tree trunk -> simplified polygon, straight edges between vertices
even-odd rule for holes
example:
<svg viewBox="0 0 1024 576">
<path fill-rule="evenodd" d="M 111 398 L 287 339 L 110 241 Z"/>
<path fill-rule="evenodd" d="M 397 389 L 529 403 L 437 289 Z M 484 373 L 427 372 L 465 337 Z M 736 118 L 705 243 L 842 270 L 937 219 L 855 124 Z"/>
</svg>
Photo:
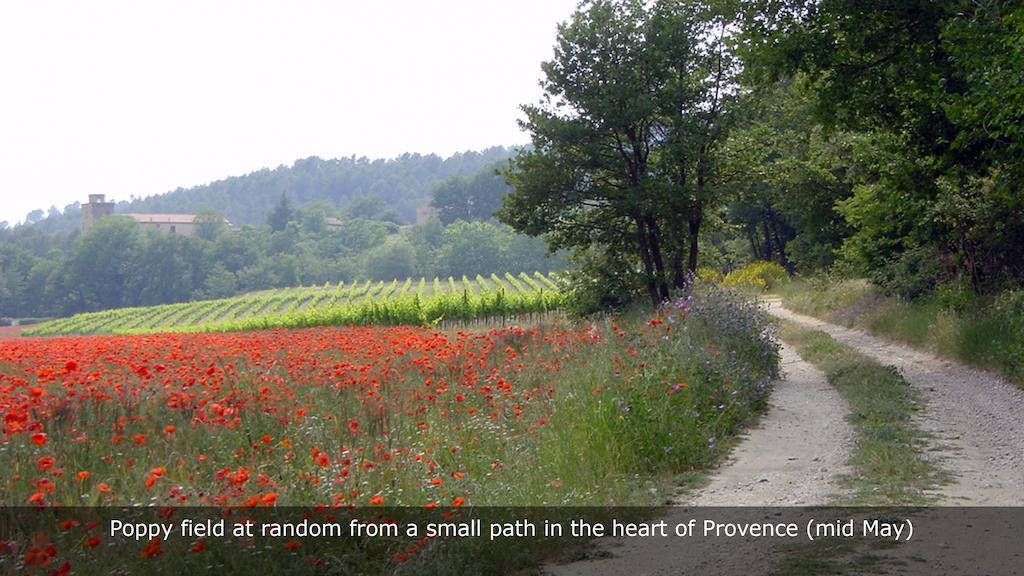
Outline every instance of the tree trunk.
<svg viewBox="0 0 1024 576">
<path fill-rule="evenodd" d="M 698 202 L 698 208 L 692 213 L 688 219 L 689 239 L 690 244 L 688 254 L 688 269 L 691 274 L 696 274 L 698 259 L 698 242 L 699 232 L 702 221 L 702 211 Z"/>
<path fill-rule="evenodd" d="M 687 278 L 686 270 L 683 264 L 683 258 L 686 251 L 685 237 L 681 237 L 676 240 L 677 245 L 673 255 L 672 265 L 673 269 L 673 285 L 675 289 L 680 290 L 686 288 Z"/>
<path fill-rule="evenodd" d="M 665 279 L 666 277 L 664 263 L 661 250 L 660 231 L 656 221 L 649 213 L 645 218 L 650 250 L 652 255 L 652 259 L 657 276 L 656 282 L 660 299 L 658 303 L 663 302 L 669 298 L 669 290 Z"/>
<path fill-rule="evenodd" d="M 762 226 L 765 239 L 765 255 L 764 260 L 771 261 L 773 254 L 775 251 L 775 244 L 773 240 L 767 216 L 766 215 L 762 221 Z"/>
<path fill-rule="evenodd" d="M 640 251 L 641 260 L 644 270 L 646 287 L 653 307 L 657 308 L 661 302 L 654 274 L 653 263 L 648 243 L 648 239 L 645 226 L 644 221 L 640 216 L 635 216 L 634 221 L 636 226 L 638 246 Z"/>
</svg>

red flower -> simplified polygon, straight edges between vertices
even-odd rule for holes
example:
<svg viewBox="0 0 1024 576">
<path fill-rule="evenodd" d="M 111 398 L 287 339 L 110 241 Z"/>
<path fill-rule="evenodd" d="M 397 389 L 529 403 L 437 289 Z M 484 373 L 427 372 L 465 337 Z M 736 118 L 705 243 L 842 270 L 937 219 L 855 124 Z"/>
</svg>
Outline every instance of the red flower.
<svg viewBox="0 0 1024 576">
<path fill-rule="evenodd" d="M 142 557 L 149 558 L 154 558 L 163 554 L 161 540 L 158 538 L 153 538 L 141 549 L 140 554 Z"/>
<path fill-rule="evenodd" d="M 375 495 L 370 498 L 369 502 L 371 505 L 378 506 L 383 504 L 384 500 L 383 496 L 379 495 Z"/>
<path fill-rule="evenodd" d="M 31 441 L 35 444 L 41 446 L 46 444 L 47 440 L 47 434 L 43 432 L 36 432 L 30 436 Z"/>
</svg>

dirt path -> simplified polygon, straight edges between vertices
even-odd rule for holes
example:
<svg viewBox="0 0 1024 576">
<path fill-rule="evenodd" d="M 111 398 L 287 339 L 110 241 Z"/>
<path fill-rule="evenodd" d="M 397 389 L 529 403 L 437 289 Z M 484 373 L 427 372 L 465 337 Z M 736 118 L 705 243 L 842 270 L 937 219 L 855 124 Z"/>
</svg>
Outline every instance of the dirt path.
<svg viewBox="0 0 1024 576">
<path fill-rule="evenodd" d="M 828 382 L 822 372 L 801 358 L 785 344 L 782 349 L 782 363 L 784 379 L 776 383 L 767 412 L 757 426 L 751 429 L 731 453 L 728 460 L 717 470 L 708 486 L 680 503 L 698 506 L 810 506 L 828 504 L 831 497 L 840 491 L 835 475 L 846 472 L 853 432 L 846 418 L 848 411 L 846 403 Z"/>
<path fill-rule="evenodd" d="M 852 438 L 852 429 L 846 420 L 847 410 L 845 403 L 819 370 L 803 360 L 790 348 L 782 346 L 783 380 L 777 381 L 766 413 L 733 450 L 729 458 L 716 472 L 708 486 L 684 498 L 663 518 L 671 526 L 694 516 L 693 506 L 807 506 L 827 504 L 840 490 L 835 477 L 845 471 Z M 682 545 L 678 539 L 663 539 L 604 539 L 598 545 L 598 558 L 567 564 L 545 566 L 546 573 L 563 576 L 574 575 L 600 576 L 628 573 L 634 576 L 661 574 L 719 573 L 771 574 L 771 563 L 765 561 L 771 545 L 763 540 L 712 539 L 701 541 L 698 546 Z M 761 558 L 757 566 L 751 566 L 751 558 Z"/>
<path fill-rule="evenodd" d="M 995 375 L 920 351 L 879 339 L 858 331 L 834 325 L 784 309 L 778 301 L 770 303 L 769 310 L 774 315 L 827 333 L 837 340 L 854 347 L 884 364 L 896 366 L 908 382 L 920 392 L 928 406 L 918 419 L 918 427 L 934 435 L 939 465 L 955 476 L 952 483 L 939 489 L 939 505 L 1024 506 L 1024 391 Z"/>
</svg>

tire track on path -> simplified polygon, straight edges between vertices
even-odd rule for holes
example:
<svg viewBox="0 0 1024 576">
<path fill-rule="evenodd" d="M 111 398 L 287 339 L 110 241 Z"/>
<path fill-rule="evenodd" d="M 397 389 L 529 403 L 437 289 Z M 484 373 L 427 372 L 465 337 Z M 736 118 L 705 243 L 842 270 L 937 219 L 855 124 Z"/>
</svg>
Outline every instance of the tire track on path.
<svg viewBox="0 0 1024 576">
<path fill-rule="evenodd" d="M 939 466 L 954 476 L 953 482 L 937 489 L 938 504 L 960 506 L 1024 506 L 1024 391 L 999 376 L 921 351 L 873 337 L 863 332 L 838 326 L 788 310 L 778 301 L 770 301 L 768 309 L 773 315 L 825 333 L 884 364 L 895 366 L 911 386 L 917 389 L 927 404 L 915 419 L 920 429 L 934 436 L 936 446 L 932 448 Z"/>
</svg>

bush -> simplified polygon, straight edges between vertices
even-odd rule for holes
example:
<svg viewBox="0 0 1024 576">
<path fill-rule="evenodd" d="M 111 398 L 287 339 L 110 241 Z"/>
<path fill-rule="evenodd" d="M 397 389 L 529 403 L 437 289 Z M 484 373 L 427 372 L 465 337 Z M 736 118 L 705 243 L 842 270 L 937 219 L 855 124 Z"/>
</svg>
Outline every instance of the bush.
<svg viewBox="0 0 1024 576">
<path fill-rule="evenodd" d="M 633 342 L 638 370 L 631 378 L 626 373 L 607 389 L 617 396 L 606 408 L 606 416 L 613 423 L 616 441 L 635 458 L 642 469 L 681 471 L 708 466 L 720 455 L 716 444 L 734 435 L 757 413 L 765 408 L 772 382 L 779 374 L 779 350 L 774 327 L 765 311 L 747 296 L 698 279 L 686 294 L 661 308 L 658 317 L 648 322 L 642 333 Z"/>
<path fill-rule="evenodd" d="M 1019 380 L 1024 381 L 1024 290 L 1018 290 L 1005 292 L 998 296 L 987 317 L 999 322 L 1000 325 L 995 334 L 988 331 L 989 341 L 994 349 L 993 353 L 1002 369 Z"/>
<path fill-rule="evenodd" d="M 702 281 L 720 283 L 723 278 L 722 274 L 716 270 L 712 268 L 704 266 L 697 269 L 696 275 L 698 279 Z"/>
<path fill-rule="evenodd" d="M 754 288 L 763 291 L 771 290 L 789 282 L 789 276 L 783 267 L 776 263 L 764 261 L 756 261 L 726 275 L 722 282 L 725 287 Z"/>
<path fill-rule="evenodd" d="M 561 288 L 567 294 L 566 309 L 571 315 L 584 316 L 606 310 L 623 308 L 635 300 L 640 294 L 638 287 L 643 285 L 643 279 L 628 262 L 609 254 L 591 250 L 583 250 L 572 257 L 576 266 L 562 275 Z"/>
<path fill-rule="evenodd" d="M 887 295 L 896 295 L 906 299 L 914 299 L 929 293 L 935 289 L 947 275 L 945 268 L 942 264 L 941 254 L 933 247 L 923 246 L 908 250 L 886 263 L 872 274 L 872 279 Z"/>
</svg>

